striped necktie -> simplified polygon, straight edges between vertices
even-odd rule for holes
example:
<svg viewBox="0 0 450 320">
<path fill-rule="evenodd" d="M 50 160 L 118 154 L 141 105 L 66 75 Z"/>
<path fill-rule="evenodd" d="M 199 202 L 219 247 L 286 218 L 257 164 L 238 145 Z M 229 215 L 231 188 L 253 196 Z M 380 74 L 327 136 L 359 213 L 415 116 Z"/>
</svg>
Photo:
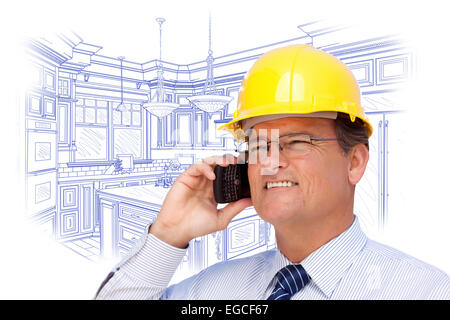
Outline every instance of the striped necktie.
<svg viewBox="0 0 450 320">
<path fill-rule="evenodd" d="M 273 291 L 267 300 L 289 300 L 291 297 L 293 295 L 302 289 L 308 283 L 311 278 L 300 264 L 296 265 L 291 264 L 279 270 L 277 274 L 278 281 Z"/>
</svg>

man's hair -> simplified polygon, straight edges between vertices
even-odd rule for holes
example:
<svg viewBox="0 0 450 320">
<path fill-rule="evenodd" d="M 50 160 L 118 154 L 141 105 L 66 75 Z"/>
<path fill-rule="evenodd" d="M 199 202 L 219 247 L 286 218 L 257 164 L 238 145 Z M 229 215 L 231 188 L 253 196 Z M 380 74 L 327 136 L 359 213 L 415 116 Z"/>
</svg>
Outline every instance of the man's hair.
<svg viewBox="0 0 450 320">
<path fill-rule="evenodd" d="M 354 122 L 351 121 L 349 115 L 344 113 L 338 112 L 337 118 L 335 121 L 335 125 L 336 135 L 341 148 L 346 155 L 354 146 L 359 144 L 363 144 L 369 149 L 368 135 L 367 128 L 362 120 L 357 117 Z"/>
</svg>

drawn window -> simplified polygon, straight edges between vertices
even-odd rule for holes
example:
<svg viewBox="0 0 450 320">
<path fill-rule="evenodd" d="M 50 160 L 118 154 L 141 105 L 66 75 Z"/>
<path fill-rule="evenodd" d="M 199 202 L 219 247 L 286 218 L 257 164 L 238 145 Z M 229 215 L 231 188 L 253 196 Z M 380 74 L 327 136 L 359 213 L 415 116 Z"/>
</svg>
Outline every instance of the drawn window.
<svg viewBox="0 0 450 320">
<path fill-rule="evenodd" d="M 176 142 L 179 146 L 180 145 L 192 144 L 191 125 L 191 116 L 193 116 L 189 113 L 177 113 L 177 119 L 176 117 L 177 127 L 176 134 L 177 138 Z"/>
<path fill-rule="evenodd" d="M 59 95 L 68 97 L 69 95 L 70 97 L 69 84 L 70 79 L 59 79 L 58 82 L 58 91 Z"/>
<path fill-rule="evenodd" d="M 132 125 L 135 126 L 140 126 L 141 124 L 141 114 L 140 110 L 139 112 L 134 111 L 132 114 Z"/>
<path fill-rule="evenodd" d="M 84 113 L 85 119 L 84 117 L 85 123 L 96 123 L 96 109 L 94 108 L 90 108 L 86 107 Z"/>
<path fill-rule="evenodd" d="M 132 154 L 136 160 L 136 158 L 142 158 L 142 131 L 137 129 L 129 128 L 114 128 L 114 158 L 121 154 Z"/>
<path fill-rule="evenodd" d="M 76 144 L 77 148 L 76 155 L 76 161 L 104 160 L 108 160 L 108 101 L 85 98 L 78 98 L 77 100 L 75 113 L 76 129 Z"/>
<path fill-rule="evenodd" d="M 77 126 L 76 131 L 77 146 L 76 157 L 76 161 L 101 160 L 107 160 L 107 127 L 93 127 Z"/>
<path fill-rule="evenodd" d="M 97 123 L 102 124 L 107 124 L 107 109 L 98 109 L 97 112 Z"/>
<path fill-rule="evenodd" d="M 142 109 L 139 104 L 135 104 L 125 103 L 126 110 L 122 111 L 116 110 L 119 103 L 115 101 L 112 105 L 113 111 L 113 124 L 119 126 L 124 126 L 141 127 L 142 123 Z"/>
<path fill-rule="evenodd" d="M 76 134 L 76 144 L 77 148 L 76 157 L 76 161 L 105 160 L 111 160 L 115 158 L 117 154 L 133 154 L 135 159 L 140 159 L 143 157 L 142 132 L 142 107 L 138 104 L 126 104 L 126 111 L 117 111 L 118 102 L 93 99 L 85 97 L 77 99 L 75 110 Z"/>
<path fill-rule="evenodd" d="M 131 116 L 132 116 L 131 112 L 125 111 L 127 112 L 122 112 L 122 125 L 130 126 L 131 124 Z"/>
<path fill-rule="evenodd" d="M 221 116 L 220 112 L 215 113 L 211 114 L 208 117 L 207 126 L 208 124 L 207 133 L 207 144 L 210 145 L 218 145 L 222 142 L 219 136 L 217 135 L 219 134 L 218 130 L 219 124 L 214 121 L 219 120 L 220 120 Z"/>
<path fill-rule="evenodd" d="M 76 105 L 75 119 L 77 124 L 82 124 L 107 126 L 108 110 L 108 101 L 97 100 L 84 98 L 78 98 Z"/>
<path fill-rule="evenodd" d="M 112 104 L 113 114 L 112 120 L 113 124 L 112 129 L 113 143 L 112 147 L 114 159 L 119 154 L 132 154 L 135 159 L 142 159 L 143 155 L 142 120 L 142 107 L 138 104 L 125 103 L 126 110 L 122 111 L 117 111 L 116 109 L 119 103 L 115 102 Z"/>
<path fill-rule="evenodd" d="M 195 116 L 195 142 L 197 146 L 202 146 L 203 144 L 203 137 L 204 133 L 203 124 L 203 119 L 204 113 L 196 113 Z"/>
<path fill-rule="evenodd" d="M 239 87 L 234 87 L 236 88 L 230 88 L 228 91 L 228 95 L 232 97 L 233 99 L 226 107 L 226 117 L 229 118 L 233 117 L 233 113 L 234 113 L 237 107 L 237 104 L 239 92 Z"/>
<path fill-rule="evenodd" d="M 173 136 L 174 132 L 173 123 L 174 115 L 172 114 L 170 114 L 163 118 L 163 128 L 165 128 L 165 135 L 164 133 L 165 141 L 165 146 L 173 146 Z"/>
</svg>

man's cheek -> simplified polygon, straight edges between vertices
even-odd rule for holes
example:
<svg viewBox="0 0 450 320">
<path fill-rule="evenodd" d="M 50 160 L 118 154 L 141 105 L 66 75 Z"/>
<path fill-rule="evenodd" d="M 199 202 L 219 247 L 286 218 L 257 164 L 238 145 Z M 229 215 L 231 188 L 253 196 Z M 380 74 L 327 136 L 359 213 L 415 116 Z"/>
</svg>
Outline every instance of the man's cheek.
<svg viewBox="0 0 450 320">
<path fill-rule="evenodd" d="M 257 201 L 261 194 L 261 193 L 264 189 L 263 183 L 262 183 L 261 179 L 256 176 L 256 171 L 249 169 L 248 173 L 250 189 L 252 200 Z"/>
<path fill-rule="evenodd" d="M 302 196 L 307 200 L 313 198 L 317 198 L 318 196 L 329 195 L 330 189 L 330 181 L 324 176 L 320 172 L 313 173 L 315 172 L 300 176 L 300 188 Z"/>
<path fill-rule="evenodd" d="M 310 196 L 314 194 L 315 190 L 315 186 L 317 178 L 313 175 L 307 174 L 309 175 L 301 175 L 300 178 L 300 184 L 299 182 L 301 192 L 303 196 Z"/>
</svg>

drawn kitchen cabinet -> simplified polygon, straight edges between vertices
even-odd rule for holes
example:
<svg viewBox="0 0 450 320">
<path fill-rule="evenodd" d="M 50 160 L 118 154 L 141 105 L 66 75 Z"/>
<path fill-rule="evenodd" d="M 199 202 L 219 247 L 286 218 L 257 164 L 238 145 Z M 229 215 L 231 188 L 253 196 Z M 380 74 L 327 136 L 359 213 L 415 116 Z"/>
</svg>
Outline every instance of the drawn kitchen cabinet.
<svg viewBox="0 0 450 320">
<path fill-rule="evenodd" d="M 145 229 L 141 228 L 137 228 L 125 222 L 118 220 L 118 247 L 120 255 L 125 255 L 142 235 Z"/>
<path fill-rule="evenodd" d="M 56 132 L 49 130 L 27 130 L 27 172 L 34 172 L 48 170 L 56 168 Z"/>
<path fill-rule="evenodd" d="M 55 236 L 56 224 L 55 220 L 56 214 L 56 199 L 55 201 L 55 205 L 49 210 L 35 217 L 35 218 L 31 220 L 38 226 L 41 233 L 49 238 L 54 238 Z M 55 195 L 56 193 L 56 186 L 55 188 Z"/>
<path fill-rule="evenodd" d="M 94 229 L 94 222 L 93 218 L 94 212 L 94 187 L 93 183 L 81 183 L 83 184 L 65 185 L 60 185 L 59 190 L 59 204 L 58 235 L 59 239 L 84 237 L 93 233 Z"/>
<path fill-rule="evenodd" d="M 253 207 L 251 207 L 244 210 L 234 218 L 223 232 L 222 250 L 223 252 L 223 260 L 227 260 L 244 257 L 248 255 L 252 255 L 261 251 L 265 251 L 271 243 L 270 234 L 270 225 L 261 219 L 257 214 Z"/>
<path fill-rule="evenodd" d="M 78 209 L 79 200 L 78 202 L 79 194 L 79 187 L 78 185 L 75 185 L 71 186 L 64 186 L 60 187 L 60 210 L 69 210 Z"/>
<path fill-rule="evenodd" d="M 206 144 L 207 146 L 218 147 L 224 147 L 223 139 L 221 139 L 221 133 L 217 130 L 221 123 L 217 123 L 216 121 L 221 120 L 222 116 L 221 117 L 222 111 L 218 111 L 213 113 L 208 113 L 206 116 L 206 120 L 207 128 L 206 130 L 207 134 L 205 135 L 206 140 Z"/>
<path fill-rule="evenodd" d="M 111 181 L 113 182 L 107 181 L 109 182 L 100 182 L 100 189 L 106 189 L 117 188 L 122 187 L 122 181 Z"/>
<path fill-rule="evenodd" d="M 380 167 L 383 171 L 382 178 L 378 179 L 382 186 L 378 203 L 381 208 L 379 218 L 379 224 L 382 229 L 391 224 L 401 223 L 402 219 L 407 219 L 407 215 L 405 211 L 407 198 L 407 188 L 405 188 L 405 179 L 411 178 L 411 172 L 408 167 L 409 162 L 406 141 L 410 139 L 407 132 L 408 124 L 408 118 L 401 112 L 391 112 L 383 114 L 383 119 L 378 120 L 377 128 L 383 136 L 384 145 L 384 149 L 381 155 Z"/>
<path fill-rule="evenodd" d="M 34 93 L 29 93 L 27 96 L 27 114 L 30 116 L 41 116 L 42 112 L 42 95 L 37 93 L 32 92 Z"/>
<path fill-rule="evenodd" d="M 72 134 L 71 125 L 71 106 L 70 102 L 61 102 L 61 100 L 58 104 L 59 108 L 58 117 L 58 142 L 60 149 L 66 148 L 70 146 L 71 141 L 71 132 Z"/>
<path fill-rule="evenodd" d="M 184 111 L 178 111 L 174 114 L 176 115 L 175 121 L 177 129 L 175 133 L 176 133 L 175 142 L 177 147 L 192 147 L 194 143 L 193 135 L 194 119 L 194 115 L 192 111 L 182 110 Z"/>
<path fill-rule="evenodd" d="M 28 116 L 33 116 L 47 119 L 52 120 L 56 120 L 56 100 L 54 96 L 52 96 L 36 92 L 30 92 L 27 97 L 27 112 Z"/>
<path fill-rule="evenodd" d="M 364 176 L 356 187 L 354 212 L 358 217 L 363 230 L 370 236 L 375 237 L 379 232 L 383 230 L 391 214 L 395 214 L 395 212 L 401 212 L 402 208 L 403 191 L 400 187 L 402 179 L 407 175 L 404 169 L 404 161 L 401 150 L 404 144 L 402 140 L 406 138 L 403 129 L 405 126 L 401 123 L 403 118 L 401 113 L 397 112 L 387 112 L 378 112 L 368 113 L 369 119 L 373 127 L 373 133 L 369 140 L 369 159 Z"/>
<path fill-rule="evenodd" d="M 56 188 L 57 180 L 56 175 L 56 170 L 51 171 L 43 171 L 27 174 L 27 191 L 26 195 L 27 203 L 27 210 L 30 216 L 37 217 L 56 207 L 57 196 L 56 195 Z"/>
<path fill-rule="evenodd" d="M 193 240 L 189 248 L 191 255 L 191 270 L 198 271 L 219 262 L 253 255 L 260 252 L 275 248 L 275 238 L 273 228 L 270 224 L 260 219 L 253 207 L 245 209 L 235 217 L 233 219 L 225 230 L 221 231 Z"/>
<path fill-rule="evenodd" d="M 47 96 L 44 95 L 43 100 L 43 102 L 42 117 L 47 119 L 56 120 L 56 102 L 55 98 Z"/>
<path fill-rule="evenodd" d="M 100 230 L 100 247 L 102 256 L 111 258 L 124 255 L 131 249 L 137 239 L 141 238 L 144 233 L 147 226 L 154 221 L 161 207 L 163 201 L 168 190 L 164 188 L 151 185 L 139 185 L 126 187 L 107 189 L 99 189 L 96 193 L 96 210 L 99 218 Z"/>
<path fill-rule="evenodd" d="M 56 80 L 55 71 L 47 68 L 44 68 L 43 71 L 43 76 L 42 89 L 46 91 L 51 91 L 49 92 L 55 93 L 56 91 Z"/>
<path fill-rule="evenodd" d="M 62 238 L 71 236 L 76 235 L 79 233 L 79 227 L 78 210 L 74 210 L 70 211 L 62 212 L 60 214 L 60 237 Z"/>
<path fill-rule="evenodd" d="M 123 255 L 128 252 L 135 243 L 142 235 L 145 231 L 145 228 L 157 218 L 158 211 L 150 208 L 141 208 L 143 207 L 122 203 L 118 203 L 118 241 L 117 245 L 119 250 L 119 254 Z"/>
</svg>

